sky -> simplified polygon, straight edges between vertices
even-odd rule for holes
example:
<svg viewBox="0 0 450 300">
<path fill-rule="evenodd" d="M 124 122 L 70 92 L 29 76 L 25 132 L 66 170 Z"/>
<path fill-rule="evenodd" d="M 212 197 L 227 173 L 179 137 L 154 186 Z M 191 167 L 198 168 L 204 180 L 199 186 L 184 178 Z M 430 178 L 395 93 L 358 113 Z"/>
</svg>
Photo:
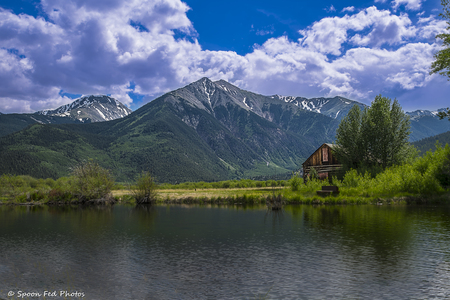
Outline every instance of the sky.
<svg viewBox="0 0 450 300">
<path fill-rule="evenodd" d="M 203 77 L 213 80 L 225 80 L 243 89 L 265 95 L 303 96 L 308 98 L 341 96 L 370 105 L 377 94 L 398 100 L 405 111 L 420 109 L 432 110 L 450 106 L 450 81 L 438 74 L 429 75 L 433 55 L 442 48 L 442 44 L 434 35 L 447 31 L 448 24 L 438 16 L 442 9 L 439 0 L 344 0 L 340 1 L 258 0 L 185 0 L 0 0 L 0 113 L 25 113 L 57 108 L 82 95 L 99 94 L 111 95 L 134 110 L 167 92 L 182 87 Z"/>
</svg>

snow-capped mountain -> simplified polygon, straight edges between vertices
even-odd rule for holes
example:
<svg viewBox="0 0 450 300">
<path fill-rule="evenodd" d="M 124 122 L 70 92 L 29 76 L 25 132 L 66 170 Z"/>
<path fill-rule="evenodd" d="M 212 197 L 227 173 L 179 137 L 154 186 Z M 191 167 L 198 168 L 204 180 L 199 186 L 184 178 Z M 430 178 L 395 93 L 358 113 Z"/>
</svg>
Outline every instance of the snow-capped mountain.
<svg viewBox="0 0 450 300">
<path fill-rule="evenodd" d="M 91 95 L 82 97 L 69 104 L 60 107 L 54 110 L 45 110 L 36 112 L 36 114 L 50 116 L 68 117 L 83 122 L 99 122 L 112 120 L 125 117 L 131 113 L 132 111 L 116 99 L 103 95 Z"/>
<path fill-rule="evenodd" d="M 442 108 L 435 111 L 423 110 L 418 110 L 411 112 L 406 112 L 406 114 L 410 116 L 411 125 L 411 129 L 410 140 L 415 141 L 432 136 L 443 133 L 450 130 L 450 123 L 446 119 L 442 120 L 437 116 L 437 113 L 443 111 L 447 111 L 446 109 Z"/>
<path fill-rule="evenodd" d="M 418 110 L 411 112 L 407 112 L 405 113 L 411 117 L 411 120 L 415 120 L 422 117 L 426 116 L 430 116 L 438 118 L 437 114 L 440 112 L 446 112 L 447 110 L 448 109 L 442 108 L 435 111 L 423 110 Z"/>
<path fill-rule="evenodd" d="M 343 97 L 337 96 L 333 98 L 326 98 L 322 97 L 318 98 L 310 98 L 287 96 L 274 95 L 272 97 L 283 101 L 287 103 L 291 103 L 297 106 L 302 109 L 318 113 L 325 115 L 334 119 L 340 120 L 347 115 L 348 111 L 356 104 L 363 109 L 365 105 L 356 101 L 350 100 Z"/>
</svg>

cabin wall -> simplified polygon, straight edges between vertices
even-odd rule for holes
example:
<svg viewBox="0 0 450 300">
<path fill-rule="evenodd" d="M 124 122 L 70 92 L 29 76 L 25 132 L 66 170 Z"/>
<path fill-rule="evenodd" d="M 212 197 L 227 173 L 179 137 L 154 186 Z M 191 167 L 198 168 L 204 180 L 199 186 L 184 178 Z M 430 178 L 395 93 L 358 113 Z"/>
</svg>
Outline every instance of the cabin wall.
<svg viewBox="0 0 450 300">
<path fill-rule="evenodd" d="M 329 178 L 337 173 L 337 171 L 341 168 L 341 164 L 337 160 L 335 156 L 333 155 L 332 150 L 329 146 L 325 144 L 315 151 L 310 157 L 303 165 L 303 174 L 305 181 L 310 171 L 311 167 L 314 167 L 318 173 L 320 179 L 324 179 Z"/>
</svg>

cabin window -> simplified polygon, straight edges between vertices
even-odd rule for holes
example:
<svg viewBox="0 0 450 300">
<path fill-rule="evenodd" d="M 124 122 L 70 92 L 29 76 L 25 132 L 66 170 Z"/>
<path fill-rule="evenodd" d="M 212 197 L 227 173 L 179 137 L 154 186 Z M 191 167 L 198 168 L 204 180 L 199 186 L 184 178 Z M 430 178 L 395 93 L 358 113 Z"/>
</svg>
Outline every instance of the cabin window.
<svg viewBox="0 0 450 300">
<path fill-rule="evenodd" d="M 323 149 L 322 147 L 322 154 L 323 162 L 328 162 L 328 148 L 324 147 Z"/>
</svg>

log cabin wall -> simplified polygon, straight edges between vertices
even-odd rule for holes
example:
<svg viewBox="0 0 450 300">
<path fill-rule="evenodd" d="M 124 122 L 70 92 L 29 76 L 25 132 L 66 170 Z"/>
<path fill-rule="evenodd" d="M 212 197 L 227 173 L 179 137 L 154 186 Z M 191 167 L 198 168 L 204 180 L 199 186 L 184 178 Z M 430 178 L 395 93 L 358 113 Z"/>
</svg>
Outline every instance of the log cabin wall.
<svg viewBox="0 0 450 300">
<path fill-rule="evenodd" d="M 310 172 L 312 166 L 314 167 L 318 173 L 320 178 L 323 179 L 327 178 L 331 179 L 331 176 L 335 174 L 342 166 L 333 154 L 331 149 L 336 145 L 330 144 L 322 144 L 303 164 L 303 177 L 305 182 Z"/>
</svg>

